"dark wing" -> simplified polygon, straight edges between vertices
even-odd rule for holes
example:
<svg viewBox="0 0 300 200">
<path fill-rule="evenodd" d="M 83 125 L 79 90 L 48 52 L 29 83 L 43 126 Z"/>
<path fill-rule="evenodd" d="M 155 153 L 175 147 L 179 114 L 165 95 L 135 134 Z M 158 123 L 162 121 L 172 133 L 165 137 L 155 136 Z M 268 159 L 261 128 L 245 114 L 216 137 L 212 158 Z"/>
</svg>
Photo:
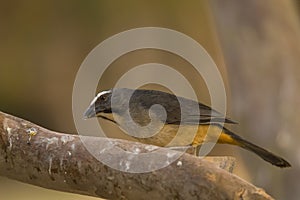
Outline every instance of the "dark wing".
<svg viewBox="0 0 300 200">
<path fill-rule="evenodd" d="M 133 94 L 132 99 L 130 102 L 131 107 L 136 109 L 141 107 L 141 110 L 132 113 L 140 113 L 137 115 L 132 117 L 138 121 L 142 118 L 140 114 L 146 115 L 150 114 L 144 110 L 149 110 L 151 106 L 156 104 L 160 105 L 164 107 L 167 115 L 166 124 L 199 124 L 222 123 L 222 122 L 226 123 L 237 124 L 234 121 L 227 118 L 223 115 L 217 111 L 210 108 L 210 107 L 195 101 L 186 98 L 180 97 L 177 98 L 175 95 L 159 91 L 151 90 L 136 90 Z M 159 118 L 164 119 L 160 112 L 154 114 Z M 183 107 L 180 110 L 180 104 Z M 144 120 L 146 116 L 143 116 Z M 200 110 L 200 115 L 198 114 Z M 150 119 L 148 115 L 149 120 Z"/>
<path fill-rule="evenodd" d="M 172 124 L 200 124 L 221 123 L 227 123 L 236 124 L 236 122 L 227 118 L 222 114 L 206 105 L 203 104 L 192 100 L 180 97 L 178 97 L 178 99 L 181 103 L 182 108 L 180 111 L 180 107 L 174 107 L 177 111 L 173 110 L 169 112 L 168 113 L 167 123 Z M 177 120 L 176 113 L 181 113 L 180 120 Z"/>
</svg>

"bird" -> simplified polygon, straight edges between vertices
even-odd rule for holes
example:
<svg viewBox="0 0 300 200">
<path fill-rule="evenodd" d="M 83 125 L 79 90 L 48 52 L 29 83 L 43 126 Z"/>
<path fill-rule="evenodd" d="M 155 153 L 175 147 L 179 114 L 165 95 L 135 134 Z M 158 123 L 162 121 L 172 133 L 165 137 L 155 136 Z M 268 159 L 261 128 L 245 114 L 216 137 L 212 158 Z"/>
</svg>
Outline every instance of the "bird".
<svg viewBox="0 0 300 200">
<path fill-rule="evenodd" d="M 180 97 L 173 94 L 157 90 L 122 88 L 112 88 L 112 89 L 100 91 L 91 102 L 84 114 L 85 119 L 97 117 L 110 121 L 116 124 L 128 134 L 142 143 L 165 147 L 178 147 L 191 146 L 195 148 L 200 147 L 203 143 L 215 141 L 221 144 L 226 144 L 238 146 L 254 153 L 264 160 L 275 166 L 282 168 L 291 167 L 290 163 L 284 159 L 257 145 L 246 140 L 223 126 L 223 124 L 237 124 L 237 123 L 218 111 L 204 104 L 184 97 Z"/>
</svg>

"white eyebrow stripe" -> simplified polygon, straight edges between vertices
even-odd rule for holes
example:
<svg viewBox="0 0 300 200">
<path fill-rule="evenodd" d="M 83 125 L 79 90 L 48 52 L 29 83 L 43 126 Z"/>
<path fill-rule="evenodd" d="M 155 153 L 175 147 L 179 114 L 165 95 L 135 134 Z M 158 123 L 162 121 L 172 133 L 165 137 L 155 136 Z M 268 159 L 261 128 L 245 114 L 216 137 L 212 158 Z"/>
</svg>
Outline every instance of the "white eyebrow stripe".
<svg viewBox="0 0 300 200">
<path fill-rule="evenodd" d="M 93 105 L 100 96 L 111 92 L 111 90 L 105 90 L 107 91 L 102 91 L 98 93 L 94 99 L 92 101 L 90 105 Z"/>
<path fill-rule="evenodd" d="M 101 95 L 106 94 L 111 92 L 111 90 L 105 90 L 107 91 L 102 91 L 97 94 L 98 99 Z"/>
</svg>

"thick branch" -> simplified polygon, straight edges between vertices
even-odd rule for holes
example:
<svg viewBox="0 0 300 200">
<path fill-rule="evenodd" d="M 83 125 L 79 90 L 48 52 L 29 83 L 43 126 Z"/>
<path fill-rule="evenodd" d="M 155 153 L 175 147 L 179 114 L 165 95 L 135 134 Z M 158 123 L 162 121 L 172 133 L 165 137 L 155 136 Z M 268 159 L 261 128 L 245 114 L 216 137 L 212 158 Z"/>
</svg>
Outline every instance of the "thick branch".
<svg viewBox="0 0 300 200">
<path fill-rule="evenodd" d="M 163 168 L 158 170 L 146 173 L 132 173 L 124 172 L 110 168 L 93 157 L 86 149 L 82 143 L 82 138 L 99 148 L 101 153 L 109 156 L 113 156 L 114 151 L 101 151 L 101 147 L 109 140 L 104 138 L 94 137 L 82 137 L 50 131 L 22 119 L 5 114 L 0 112 L 0 175 L 31 184 L 56 190 L 70 192 L 111 199 L 273 199 L 261 189 L 259 189 L 236 176 L 220 168 L 208 161 L 184 153 L 178 160 Z M 137 148 L 141 151 L 135 153 L 144 153 L 154 151 L 147 145 L 128 141 L 113 139 L 109 139 L 113 145 L 127 151 L 132 151 Z M 160 155 L 165 157 L 177 151 L 162 148 Z M 123 157 L 119 159 L 131 160 Z M 29 141 L 30 134 L 32 135 Z"/>
</svg>

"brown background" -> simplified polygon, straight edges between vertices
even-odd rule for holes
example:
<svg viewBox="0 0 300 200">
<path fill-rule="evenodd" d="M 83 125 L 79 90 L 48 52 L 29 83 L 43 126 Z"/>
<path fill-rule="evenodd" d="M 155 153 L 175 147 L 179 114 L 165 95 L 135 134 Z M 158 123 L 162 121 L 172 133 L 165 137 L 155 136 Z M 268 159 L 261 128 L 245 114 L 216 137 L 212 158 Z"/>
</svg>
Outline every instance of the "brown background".
<svg viewBox="0 0 300 200">
<path fill-rule="evenodd" d="M 235 155 L 238 160 L 235 172 L 241 177 L 263 188 L 277 199 L 299 199 L 300 176 L 299 121 L 300 99 L 298 94 L 300 83 L 300 54 L 298 6 L 293 1 L 273 0 L 260 1 L 214 0 L 209 2 L 201 0 L 179 1 L 169 0 L 161 1 L 157 0 L 151 1 L 130 0 L 125 1 L 93 0 L 86 1 L 82 0 L 44 1 L 31 0 L 27 1 L 2 1 L 0 5 L 0 110 L 27 119 L 50 129 L 63 132 L 76 133 L 72 115 L 72 91 L 76 73 L 87 54 L 97 45 L 110 36 L 132 28 L 151 26 L 165 27 L 179 31 L 191 37 L 200 43 L 212 57 L 218 66 L 226 85 L 229 111 L 228 115 L 241 123 L 235 128 L 242 136 L 283 156 L 292 163 L 293 169 L 278 169 L 264 162 L 256 156 L 239 148 L 222 145 L 217 146 L 211 154 L 216 155 Z M 166 64 L 182 71 L 189 80 L 203 102 L 209 103 L 209 97 L 200 77 L 195 77 L 188 63 L 172 54 L 153 50 L 144 50 L 127 54 L 114 62 L 99 85 L 99 89 L 110 88 L 123 71 L 142 63 L 155 62 Z M 86 197 L 47 190 L 0 178 L 0 189 L 1 199 L 92 199 Z M 116 127 L 106 122 L 101 122 L 109 129 L 112 137 L 123 137 Z"/>
</svg>

